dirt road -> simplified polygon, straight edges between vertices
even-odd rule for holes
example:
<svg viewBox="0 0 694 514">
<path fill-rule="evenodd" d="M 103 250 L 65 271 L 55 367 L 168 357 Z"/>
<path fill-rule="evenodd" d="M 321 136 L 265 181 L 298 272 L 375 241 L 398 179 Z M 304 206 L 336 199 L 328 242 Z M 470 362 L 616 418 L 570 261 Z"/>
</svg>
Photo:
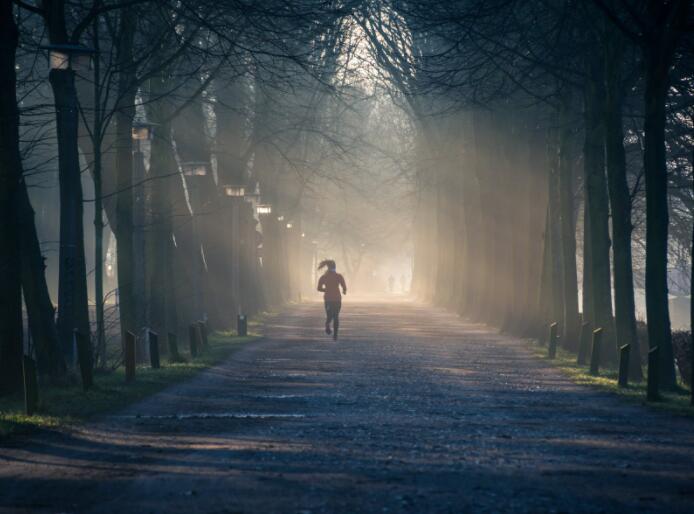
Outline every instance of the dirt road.
<svg viewBox="0 0 694 514">
<path fill-rule="evenodd" d="M 0 448 L 0 512 L 196 513 L 453 512 L 694 512 L 694 421 L 626 404 L 614 397 L 573 384 L 548 364 L 531 356 L 519 341 L 462 321 L 453 315 L 412 303 L 349 303 L 344 305 L 341 340 L 335 344 L 322 333 L 321 306 L 316 303 L 291 307 L 268 326 L 266 339 L 245 347 L 222 365 L 104 420 L 66 433 L 44 435 Z"/>
</svg>

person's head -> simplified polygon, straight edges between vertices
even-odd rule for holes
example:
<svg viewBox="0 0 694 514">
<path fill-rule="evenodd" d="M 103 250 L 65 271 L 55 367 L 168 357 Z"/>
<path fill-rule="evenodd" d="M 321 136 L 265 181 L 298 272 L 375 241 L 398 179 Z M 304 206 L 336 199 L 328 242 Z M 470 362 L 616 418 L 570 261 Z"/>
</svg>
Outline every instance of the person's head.
<svg viewBox="0 0 694 514">
<path fill-rule="evenodd" d="M 336 269 L 336 264 L 334 260 L 330 260 L 328 259 L 320 262 L 318 269 L 319 270 L 325 267 L 326 268 L 330 271 L 335 271 Z"/>
</svg>

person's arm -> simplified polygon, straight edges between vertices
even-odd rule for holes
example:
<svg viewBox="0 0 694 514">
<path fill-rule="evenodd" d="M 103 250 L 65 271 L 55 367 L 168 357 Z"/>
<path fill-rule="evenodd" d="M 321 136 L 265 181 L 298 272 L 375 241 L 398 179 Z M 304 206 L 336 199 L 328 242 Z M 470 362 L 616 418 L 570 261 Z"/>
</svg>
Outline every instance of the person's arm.
<svg viewBox="0 0 694 514">
<path fill-rule="evenodd" d="M 317 287 L 317 291 L 321 292 L 325 292 L 325 283 L 322 276 L 319 279 Z"/>
<path fill-rule="evenodd" d="M 341 285 L 343 290 L 343 294 L 345 294 L 346 296 L 347 291 L 346 284 L 343 276 L 341 274 L 340 277 L 340 285 Z"/>
</svg>

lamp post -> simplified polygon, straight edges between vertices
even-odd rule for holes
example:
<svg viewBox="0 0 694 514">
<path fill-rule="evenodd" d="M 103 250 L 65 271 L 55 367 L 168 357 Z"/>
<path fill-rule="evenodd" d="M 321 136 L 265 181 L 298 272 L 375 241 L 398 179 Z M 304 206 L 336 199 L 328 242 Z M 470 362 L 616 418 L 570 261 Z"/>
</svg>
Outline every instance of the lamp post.
<svg viewBox="0 0 694 514">
<path fill-rule="evenodd" d="M 76 329 L 83 334 L 90 334 L 84 242 L 83 215 L 83 200 L 78 145 L 78 101 L 75 83 L 75 73 L 87 70 L 94 50 L 81 45 L 67 44 L 53 44 L 42 47 L 49 53 L 49 79 L 55 100 L 60 199 L 60 230 L 58 308 L 57 331 L 68 364 L 74 365 L 76 353 L 73 340 L 73 333 Z"/>
<path fill-rule="evenodd" d="M 136 310 L 137 326 L 145 326 L 147 322 L 147 311 L 144 307 L 144 300 L 147 294 L 147 281 L 145 259 L 145 246 L 144 227 L 146 223 L 145 192 L 144 182 L 146 177 L 144 154 L 142 150 L 142 142 L 151 140 L 153 133 L 154 124 L 139 120 L 132 122 L 131 135 L 134 145 L 132 157 L 133 161 L 133 244 L 134 252 L 133 273 L 134 279 L 132 288 L 136 303 L 140 305 Z M 137 358 L 140 363 L 144 360 L 144 346 L 138 345 L 138 353 Z"/>
<path fill-rule="evenodd" d="M 194 287 L 196 302 L 196 308 L 200 314 L 200 319 L 206 321 L 207 316 L 204 302 L 203 285 L 204 268 L 202 242 L 199 231 L 199 224 L 197 220 L 198 212 L 195 211 L 200 207 L 202 202 L 200 181 L 207 177 L 210 163 L 202 161 L 189 161 L 181 163 L 181 168 L 186 181 L 186 185 L 188 190 L 190 203 L 193 208 L 193 215 L 192 219 L 194 239 L 194 243 L 196 250 L 196 278 Z"/>
<path fill-rule="evenodd" d="M 237 317 L 237 325 L 239 336 L 242 331 L 241 328 L 245 317 L 243 313 L 240 290 L 240 263 L 241 241 L 239 225 L 240 209 L 239 207 L 245 196 L 245 185 L 223 185 L 224 195 L 231 201 L 232 207 L 232 223 L 231 225 L 233 249 L 232 254 L 232 286 L 233 296 L 236 303 Z"/>
</svg>

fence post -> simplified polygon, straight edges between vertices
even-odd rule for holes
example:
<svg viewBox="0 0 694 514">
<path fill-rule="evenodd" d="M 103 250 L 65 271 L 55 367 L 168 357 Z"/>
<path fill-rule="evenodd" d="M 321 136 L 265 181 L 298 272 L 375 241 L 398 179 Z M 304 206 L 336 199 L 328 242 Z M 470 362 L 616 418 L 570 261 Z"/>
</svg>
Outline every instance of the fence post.
<svg viewBox="0 0 694 514">
<path fill-rule="evenodd" d="M 125 335 L 124 362 L 125 360 L 125 374 L 126 382 L 131 382 L 135 380 L 136 358 L 136 336 L 128 330 Z"/>
<path fill-rule="evenodd" d="M 602 338 L 603 328 L 598 328 L 593 331 L 593 341 L 590 362 L 590 374 L 596 377 L 599 373 L 600 353 Z"/>
<path fill-rule="evenodd" d="M 237 314 L 237 334 L 239 337 L 243 337 L 247 336 L 247 317 L 244 315 L 239 314 L 238 316 Z"/>
<path fill-rule="evenodd" d="M 158 335 L 157 333 L 150 330 L 148 330 L 149 350 L 150 358 L 150 362 L 151 368 L 156 369 L 160 369 L 160 357 Z"/>
<path fill-rule="evenodd" d="M 629 368 L 630 352 L 630 344 L 626 344 L 620 347 L 619 365 L 619 369 L 618 384 L 620 388 L 624 388 L 628 387 Z"/>
<path fill-rule="evenodd" d="M 90 342 L 88 336 L 81 333 L 76 329 L 73 332 L 74 341 L 77 351 L 78 358 L 82 382 L 83 388 L 86 392 L 93 384 L 93 360 Z"/>
<path fill-rule="evenodd" d="M 655 346 L 648 352 L 647 400 L 650 401 L 657 401 L 660 399 L 659 390 L 659 347 Z"/>
<path fill-rule="evenodd" d="M 181 358 L 179 353 L 176 334 L 169 332 L 168 334 L 168 338 L 169 358 L 171 362 L 180 362 Z"/>
<path fill-rule="evenodd" d="M 585 365 L 587 357 L 590 344 L 590 336 L 591 332 L 590 327 L 590 323 L 586 322 L 582 322 L 580 330 L 579 342 L 579 346 L 577 358 L 577 365 Z"/>
<path fill-rule="evenodd" d="M 32 416 L 36 411 L 38 407 L 38 385 L 36 367 L 35 361 L 31 357 L 24 355 L 23 358 L 23 376 L 24 394 L 25 412 L 27 416 Z"/>
<path fill-rule="evenodd" d="M 558 322 L 554 322 L 550 324 L 549 331 L 548 354 L 549 359 L 554 359 L 556 356 L 557 343 L 558 333 Z"/>
<path fill-rule="evenodd" d="M 196 358 L 198 354 L 198 343 L 197 345 L 198 328 L 197 323 L 194 323 L 189 326 L 189 343 L 190 353 L 192 358 Z"/>
</svg>

